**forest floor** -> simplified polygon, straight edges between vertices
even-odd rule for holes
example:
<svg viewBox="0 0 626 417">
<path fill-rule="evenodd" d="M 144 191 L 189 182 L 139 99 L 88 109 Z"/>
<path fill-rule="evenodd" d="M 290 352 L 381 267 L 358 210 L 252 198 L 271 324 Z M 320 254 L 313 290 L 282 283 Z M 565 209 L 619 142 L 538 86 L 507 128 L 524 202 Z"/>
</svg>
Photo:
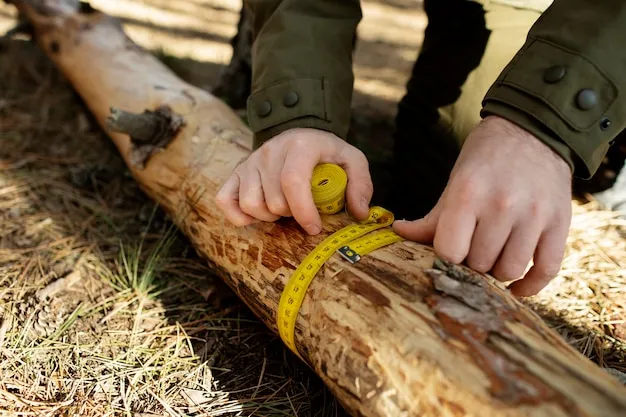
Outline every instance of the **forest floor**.
<svg viewBox="0 0 626 417">
<path fill-rule="evenodd" d="M 78 96 L 34 44 L 22 39 L 0 40 L 0 319 L 0 415 L 236 416 L 339 416 L 345 413 L 317 376 L 297 360 L 270 331 L 225 287 L 161 211 L 139 189 L 110 141 L 93 121 Z M 561 274 L 540 294 L 524 301 L 570 344 L 600 366 L 626 372 L 626 221 L 598 208 L 594 202 L 572 201 L 574 214 Z M 231 53 L 229 39 L 235 34 L 240 2 L 232 0 L 99 0 L 91 4 L 121 18 L 131 38 L 153 51 L 184 80 L 210 91 Z M 417 1 L 383 1 L 366 0 L 355 60 L 355 133 L 363 141 L 389 141 L 395 108 L 421 43 L 426 20 Z M 0 34 L 13 25 L 14 11 L 10 6 L 0 4 Z"/>
</svg>

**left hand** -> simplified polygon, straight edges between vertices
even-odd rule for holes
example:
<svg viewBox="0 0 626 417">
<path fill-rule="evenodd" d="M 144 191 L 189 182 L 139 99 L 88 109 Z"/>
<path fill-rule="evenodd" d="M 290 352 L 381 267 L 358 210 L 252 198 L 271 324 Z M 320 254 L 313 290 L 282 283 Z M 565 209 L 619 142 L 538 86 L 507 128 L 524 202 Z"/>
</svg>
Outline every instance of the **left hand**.
<svg viewBox="0 0 626 417">
<path fill-rule="evenodd" d="M 454 263 L 466 262 L 469 267 L 479 272 L 490 273 L 500 281 L 513 281 L 522 276 L 532 258 L 535 263 L 523 278 L 510 285 L 511 292 L 519 296 L 534 295 L 547 285 L 554 276 L 559 272 L 571 218 L 571 171 L 567 163 L 557 154 L 527 131 L 508 121 L 496 116 L 488 116 L 478 125 L 466 140 L 442 196 L 429 214 L 415 222 L 398 221 L 393 225 L 397 233 L 408 239 L 424 243 L 432 243 L 438 255 Z"/>
</svg>

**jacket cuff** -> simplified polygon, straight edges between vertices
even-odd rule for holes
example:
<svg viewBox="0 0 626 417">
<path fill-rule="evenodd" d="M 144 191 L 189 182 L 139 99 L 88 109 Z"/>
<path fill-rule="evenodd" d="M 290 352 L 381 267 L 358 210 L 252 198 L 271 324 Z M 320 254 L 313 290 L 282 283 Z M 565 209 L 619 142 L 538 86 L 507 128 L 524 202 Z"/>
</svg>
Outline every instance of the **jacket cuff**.
<svg viewBox="0 0 626 417">
<path fill-rule="evenodd" d="M 247 100 L 247 113 L 249 125 L 254 134 L 254 145 L 255 149 L 272 137 L 288 129 L 300 127 L 307 127 L 325 130 L 333 133 L 345 140 L 348 130 L 344 123 L 339 122 L 333 113 L 331 92 L 332 88 L 328 79 L 301 78 L 274 83 L 252 93 Z"/>
<path fill-rule="evenodd" d="M 334 133 L 329 127 L 328 123 L 316 117 L 303 117 L 287 121 L 258 132 L 255 132 L 253 138 L 253 150 L 257 149 L 267 141 L 277 135 L 289 129 L 302 128 L 311 128 L 320 130 L 324 130 L 329 132 Z"/>
<path fill-rule="evenodd" d="M 616 136 L 625 119 L 617 104 L 618 90 L 616 83 L 590 61 L 580 54 L 545 40 L 530 38 L 504 70 L 486 94 L 483 103 L 483 113 L 500 114 L 532 132 L 561 155 L 573 168 L 576 175 L 585 178 L 591 177 L 599 167 L 612 139 Z M 562 144 L 566 145 L 571 151 L 572 163 L 568 158 Z"/>
</svg>

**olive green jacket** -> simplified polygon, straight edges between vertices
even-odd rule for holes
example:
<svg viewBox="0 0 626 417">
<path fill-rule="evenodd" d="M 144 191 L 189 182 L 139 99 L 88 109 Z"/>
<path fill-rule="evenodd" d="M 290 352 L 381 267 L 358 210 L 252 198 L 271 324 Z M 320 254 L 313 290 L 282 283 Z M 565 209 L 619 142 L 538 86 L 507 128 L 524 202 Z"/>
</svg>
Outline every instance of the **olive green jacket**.
<svg viewBox="0 0 626 417">
<path fill-rule="evenodd" d="M 613 139 L 626 125 L 626 0 L 555 0 L 531 28 L 526 42 L 503 71 L 484 97 L 482 115 L 494 114 L 506 118 L 531 132 L 563 157 L 578 177 L 588 178 L 597 170 Z M 244 0 L 253 18 L 253 68 L 251 94 L 248 100 L 248 115 L 250 126 L 255 135 L 255 147 L 284 130 L 296 127 L 309 127 L 327 130 L 345 139 L 349 127 L 354 76 L 352 70 L 352 48 L 357 26 L 363 16 L 359 0 Z"/>
</svg>

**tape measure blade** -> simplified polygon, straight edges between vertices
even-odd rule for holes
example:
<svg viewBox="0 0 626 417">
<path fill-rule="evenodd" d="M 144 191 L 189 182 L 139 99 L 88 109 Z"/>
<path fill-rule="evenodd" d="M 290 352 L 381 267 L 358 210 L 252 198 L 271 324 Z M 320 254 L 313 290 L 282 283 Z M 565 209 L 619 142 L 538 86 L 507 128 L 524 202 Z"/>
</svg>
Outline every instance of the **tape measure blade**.
<svg viewBox="0 0 626 417">
<path fill-rule="evenodd" d="M 390 230 L 385 230 L 381 231 L 378 231 L 360 238 L 341 248 L 341 252 L 344 257 L 348 256 L 352 259 L 360 260 L 364 256 L 382 247 L 404 240 L 405 239 Z"/>
<path fill-rule="evenodd" d="M 361 256 L 387 244 L 400 236 L 388 235 L 390 231 L 385 232 L 388 240 L 382 240 L 383 235 L 373 234 L 380 239 L 369 241 L 366 235 L 379 229 L 389 226 L 393 221 L 393 215 L 385 209 L 380 207 L 372 207 L 368 218 L 365 222 L 357 224 L 351 224 L 342 228 L 326 238 L 307 255 L 289 279 L 281 295 L 277 313 L 277 325 L 280 336 L 284 342 L 296 355 L 300 356 L 295 343 L 295 329 L 299 312 L 310 284 L 327 260 L 339 250 L 351 242 L 362 241 L 365 245 L 362 254 L 358 254 L 357 262 Z"/>
</svg>

